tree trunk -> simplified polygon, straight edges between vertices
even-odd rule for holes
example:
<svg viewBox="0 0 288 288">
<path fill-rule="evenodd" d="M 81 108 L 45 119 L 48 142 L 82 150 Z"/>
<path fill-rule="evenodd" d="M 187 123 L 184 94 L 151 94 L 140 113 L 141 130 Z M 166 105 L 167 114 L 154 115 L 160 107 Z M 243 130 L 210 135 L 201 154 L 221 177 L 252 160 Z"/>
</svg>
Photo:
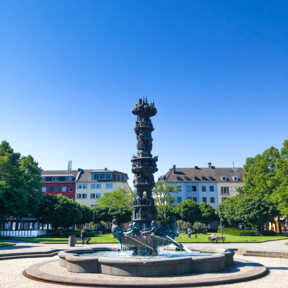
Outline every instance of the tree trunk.
<svg viewBox="0 0 288 288">
<path fill-rule="evenodd" d="M 279 233 L 282 233 L 281 225 L 280 221 L 280 217 L 278 215 L 278 229 Z"/>
</svg>

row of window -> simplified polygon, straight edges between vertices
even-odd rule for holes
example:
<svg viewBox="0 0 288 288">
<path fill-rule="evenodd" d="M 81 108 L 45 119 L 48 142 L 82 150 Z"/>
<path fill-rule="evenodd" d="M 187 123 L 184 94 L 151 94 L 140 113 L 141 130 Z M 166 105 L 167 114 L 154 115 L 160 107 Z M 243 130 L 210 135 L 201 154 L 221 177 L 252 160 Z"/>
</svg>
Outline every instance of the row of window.
<svg viewBox="0 0 288 288">
<path fill-rule="evenodd" d="M 198 203 L 198 198 L 196 197 L 188 197 L 188 199 L 189 199 L 197 203 Z M 210 203 L 215 203 L 215 197 L 210 197 Z M 182 197 L 177 197 L 177 203 L 183 202 L 182 201 Z M 207 201 L 207 197 L 202 197 L 202 202 L 208 203 Z"/>
<path fill-rule="evenodd" d="M 102 188 L 102 184 L 100 183 L 92 183 L 94 184 L 90 184 L 90 189 L 100 189 Z M 77 184 L 77 189 L 88 189 L 88 184 L 84 184 L 80 183 L 82 184 Z M 106 189 L 112 189 L 113 187 L 113 183 L 106 183 L 105 186 Z"/>
<path fill-rule="evenodd" d="M 48 192 L 67 192 L 67 188 L 69 192 L 73 192 L 74 191 L 74 187 L 72 186 L 61 186 L 63 187 L 59 186 L 48 186 Z M 42 187 L 42 192 L 47 192 L 47 187 L 45 186 Z"/>
<path fill-rule="evenodd" d="M 73 177 L 72 176 L 68 176 L 64 177 L 64 176 L 62 177 L 42 177 L 42 181 L 72 181 L 73 179 Z"/>
<path fill-rule="evenodd" d="M 210 181 L 215 181 L 215 179 L 211 176 L 207 178 L 205 176 L 201 176 L 201 178 L 203 181 L 207 181 L 207 179 Z M 225 176 L 221 176 L 221 180 L 223 181 L 227 181 L 227 177 Z M 237 181 L 239 180 L 238 176 L 233 176 L 232 179 L 233 177 L 233 181 Z M 184 177 L 185 181 L 191 181 L 191 179 L 187 177 Z M 194 176 L 195 181 L 196 180 L 200 180 L 201 179 L 197 176 Z M 182 181 L 183 180 L 182 178 L 178 176 L 177 179 L 178 181 Z"/>
<path fill-rule="evenodd" d="M 187 186 L 187 192 L 197 192 L 197 186 Z M 207 190 L 207 186 L 201 186 L 201 190 L 202 192 L 206 192 Z M 214 191 L 214 186 L 209 186 L 209 190 L 210 192 L 214 192 L 215 190 Z M 178 186 L 179 191 L 181 191 L 181 186 Z"/>
<path fill-rule="evenodd" d="M 92 173 L 91 176 L 91 180 L 105 181 L 106 180 L 111 181 L 112 179 L 112 173 Z M 120 182 L 126 182 L 127 179 L 125 175 L 114 174 L 113 179 L 113 181 Z"/>
<path fill-rule="evenodd" d="M 77 193 L 76 195 L 76 199 L 87 199 L 87 193 Z M 90 195 L 90 199 L 99 199 L 101 196 L 101 194 L 99 193 L 91 193 Z"/>
</svg>

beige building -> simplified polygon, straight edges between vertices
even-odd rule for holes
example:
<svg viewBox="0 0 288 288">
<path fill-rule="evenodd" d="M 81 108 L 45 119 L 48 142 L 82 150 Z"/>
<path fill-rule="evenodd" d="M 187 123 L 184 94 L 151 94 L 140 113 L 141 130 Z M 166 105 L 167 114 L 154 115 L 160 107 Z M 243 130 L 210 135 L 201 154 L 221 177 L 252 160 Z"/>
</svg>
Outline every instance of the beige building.
<svg viewBox="0 0 288 288">
<path fill-rule="evenodd" d="M 128 180 L 128 175 L 125 173 L 113 170 L 109 170 L 106 168 L 104 169 L 99 169 L 95 170 L 91 169 L 79 169 L 80 172 L 76 180 L 76 186 L 75 201 L 79 203 L 87 206 L 91 208 L 96 205 L 98 205 L 97 201 L 107 192 L 112 192 L 120 188 L 123 188 L 130 192 L 130 188 L 127 182 Z"/>
</svg>

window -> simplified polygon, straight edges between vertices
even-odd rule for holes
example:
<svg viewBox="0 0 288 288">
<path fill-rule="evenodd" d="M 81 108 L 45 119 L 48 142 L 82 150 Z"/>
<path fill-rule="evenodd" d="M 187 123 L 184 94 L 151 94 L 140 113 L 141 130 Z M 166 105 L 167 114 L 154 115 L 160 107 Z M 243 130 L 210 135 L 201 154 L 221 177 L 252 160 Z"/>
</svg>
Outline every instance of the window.
<svg viewBox="0 0 288 288">
<path fill-rule="evenodd" d="M 104 180 L 105 178 L 105 174 L 100 174 L 100 180 Z"/>
<path fill-rule="evenodd" d="M 214 197 L 210 197 L 210 203 L 215 203 L 215 198 Z"/>
<path fill-rule="evenodd" d="M 82 189 L 82 184 L 77 184 L 77 189 Z"/>
<path fill-rule="evenodd" d="M 192 191 L 195 192 L 197 191 L 197 186 L 192 186 Z"/>
<path fill-rule="evenodd" d="M 202 192 L 206 192 L 206 186 L 202 186 Z"/>
<path fill-rule="evenodd" d="M 42 177 L 42 181 L 46 181 L 46 177 Z"/>
<path fill-rule="evenodd" d="M 222 202 L 226 200 L 228 197 L 222 197 Z"/>
<path fill-rule="evenodd" d="M 197 203 L 197 197 L 193 197 L 193 201 Z"/>
<path fill-rule="evenodd" d="M 81 194 L 77 194 L 76 197 L 77 199 L 81 199 Z"/>
<path fill-rule="evenodd" d="M 68 181 L 72 181 L 72 177 L 66 177 L 65 180 Z"/>
<path fill-rule="evenodd" d="M 191 186 L 187 186 L 187 192 L 191 192 L 192 187 Z"/>
<path fill-rule="evenodd" d="M 88 187 L 88 185 L 87 184 L 83 184 L 82 187 L 82 189 L 87 189 Z"/>
<path fill-rule="evenodd" d="M 69 186 L 69 192 L 73 192 L 74 190 L 73 186 Z"/>
<path fill-rule="evenodd" d="M 229 187 L 221 187 L 221 194 L 229 194 Z"/>
<path fill-rule="evenodd" d="M 209 186 L 209 190 L 210 192 L 214 192 L 214 186 Z"/>
<path fill-rule="evenodd" d="M 60 186 L 55 186 L 55 192 L 60 192 Z"/>
<path fill-rule="evenodd" d="M 113 187 L 113 183 L 106 183 L 106 189 L 112 189 Z"/>
<path fill-rule="evenodd" d="M 189 179 L 188 177 L 184 177 L 184 178 L 187 182 Z"/>
<path fill-rule="evenodd" d="M 236 181 L 238 181 L 238 177 L 237 176 L 233 176 L 233 180 Z"/>
<path fill-rule="evenodd" d="M 96 189 L 96 184 L 91 184 L 90 188 L 91 186 L 91 189 Z"/>
<path fill-rule="evenodd" d="M 47 187 L 42 186 L 44 187 L 42 187 L 42 192 L 46 192 L 47 191 Z"/>
<path fill-rule="evenodd" d="M 59 177 L 52 177 L 52 181 L 59 181 Z"/>
<path fill-rule="evenodd" d="M 99 189 L 101 189 L 101 184 L 96 184 L 96 188 Z"/>
<path fill-rule="evenodd" d="M 186 199 L 191 200 L 192 200 L 192 197 L 189 197 Z"/>
<path fill-rule="evenodd" d="M 121 179 L 122 180 L 120 181 L 125 182 L 124 180 L 124 176 L 122 174 Z"/>
<path fill-rule="evenodd" d="M 181 177 L 177 177 L 178 182 L 179 181 L 182 181 L 182 178 Z"/>
<path fill-rule="evenodd" d="M 90 194 L 90 199 L 95 199 L 96 198 L 96 194 L 95 193 L 91 193 L 93 194 Z"/>
<path fill-rule="evenodd" d="M 210 176 L 209 179 L 209 181 L 213 181 L 213 177 Z"/>
<path fill-rule="evenodd" d="M 101 197 L 101 193 L 96 193 L 96 199 L 102 198 Z"/>
<path fill-rule="evenodd" d="M 202 197 L 202 201 L 203 203 L 207 203 L 207 197 Z"/>
<path fill-rule="evenodd" d="M 221 176 L 222 181 L 226 181 L 227 180 L 226 176 Z"/>
<path fill-rule="evenodd" d="M 109 173 L 110 174 L 105 174 L 106 178 L 106 180 L 111 180 L 112 179 L 112 175 Z M 122 177 L 123 177 L 123 176 L 122 175 Z"/>
<path fill-rule="evenodd" d="M 87 198 L 87 194 L 85 193 L 83 193 L 82 196 L 83 199 L 86 199 Z"/>
<path fill-rule="evenodd" d="M 178 191 L 181 192 L 181 186 L 177 186 Z"/>
<path fill-rule="evenodd" d="M 182 197 L 177 197 L 177 203 L 180 203 L 182 201 Z"/>
<path fill-rule="evenodd" d="M 110 173 L 94 173 L 92 174 L 91 175 L 91 179 L 94 180 L 112 180 L 112 174 Z"/>
<path fill-rule="evenodd" d="M 49 186 L 48 189 L 49 192 L 54 192 L 54 187 L 53 186 Z"/>
<path fill-rule="evenodd" d="M 62 186 L 62 192 L 67 192 L 67 186 Z"/>
</svg>

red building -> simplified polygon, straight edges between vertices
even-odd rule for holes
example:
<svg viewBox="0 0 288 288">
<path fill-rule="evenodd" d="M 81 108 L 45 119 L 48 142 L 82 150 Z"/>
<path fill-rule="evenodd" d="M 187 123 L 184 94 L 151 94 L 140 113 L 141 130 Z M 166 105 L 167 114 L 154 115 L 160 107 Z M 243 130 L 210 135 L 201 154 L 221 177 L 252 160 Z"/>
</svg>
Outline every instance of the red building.
<svg viewBox="0 0 288 288">
<path fill-rule="evenodd" d="M 46 194 L 56 195 L 61 194 L 71 199 L 75 200 L 76 181 L 78 173 L 78 171 L 76 170 L 47 170 L 42 172 L 42 180 L 43 184 L 42 188 L 42 192 Z"/>
</svg>

